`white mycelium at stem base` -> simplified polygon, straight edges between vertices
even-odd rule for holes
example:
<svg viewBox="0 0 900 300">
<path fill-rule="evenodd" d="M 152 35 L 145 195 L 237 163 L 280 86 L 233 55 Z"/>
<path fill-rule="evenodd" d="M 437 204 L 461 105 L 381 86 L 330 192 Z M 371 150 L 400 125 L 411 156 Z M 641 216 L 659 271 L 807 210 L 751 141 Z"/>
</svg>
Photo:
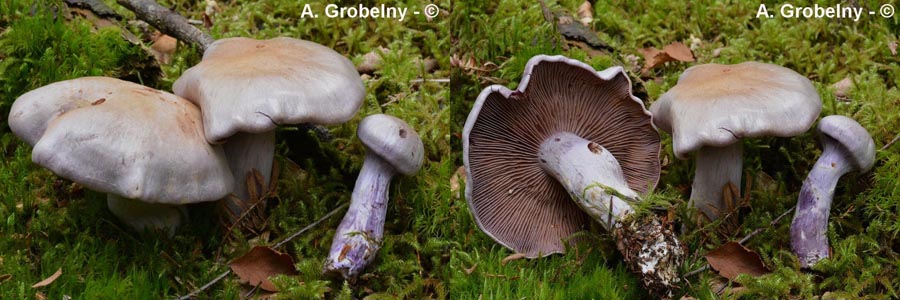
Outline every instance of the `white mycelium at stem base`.
<svg viewBox="0 0 900 300">
<path fill-rule="evenodd" d="M 727 212 L 722 210 L 728 208 L 723 199 L 723 187 L 730 182 L 736 186 L 740 193 L 742 166 L 742 145 L 740 141 L 727 146 L 719 147 L 706 146 L 697 151 L 695 173 L 690 200 L 691 203 L 700 203 L 705 204 L 698 207 L 708 218 L 713 219 Z"/>
<path fill-rule="evenodd" d="M 839 178 L 853 169 L 843 156 L 831 146 L 826 146 L 825 150 L 805 180 L 801 189 L 794 220 L 791 227 L 791 242 L 793 250 L 800 260 L 801 266 L 806 267 L 810 266 L 822 259 L 829 257 L 829 242 L 826 234 L 830 209 L 835 189 Z"/>
<path fill-rule="evenodd" d="M 374 258 L 381 245 L 387 208 L 388 190 L 391 179 L 396 173 L 394 168 L 377 155 L 370 152 L 366 154 L 366 157 L 353 191 L 350 207 L 337 230 L 325 266 L 325 272 L 339 272 L 345 278 L 352 278 L 360 274 L 363 270 Z"/>
<path fill-rule="evenodd" d="M 655 215 L 645 218 L 633 218 L 634 210 L 623 197 L 631 201 L 639 201 L 638 194 L 629 188 L 624 178 L 621 167 L 613 155 L 599 144 L 589 141 L 569 132 L 562 132 L 550 136 L 540 145 L 539 158 L 541 167 L 565 187 L 572 196 L 574 201 L 588 214 L 605 228 L 614 234 L 617 240 L 617 246 L 632 270 L 641 274 L 644 285 L 650 287 L 655 291 L 670 293 L 673 286 L 680 281 L 677 270 L 683 260 L 684 252 L 680 243 L 670 229 L 664 227 Z"/>
<path fill-rule="evenodd" d="M 633 212 L 631 206 L 620 198 L 619 195 L 634 199 L 638 195 L 628 187 L 618 162 L 609 151 L 597 144 L 586 140 L 572 133 L 564 132 L 553 135 L 541 144 L 539 155 L 541 167 L 546 171 L 568 190 L 578 205 L 608 230 L 613 230 L 616 221 Z M 614 190 L 620 195 L 610 194 L 608 189 Z"/>
</svg>

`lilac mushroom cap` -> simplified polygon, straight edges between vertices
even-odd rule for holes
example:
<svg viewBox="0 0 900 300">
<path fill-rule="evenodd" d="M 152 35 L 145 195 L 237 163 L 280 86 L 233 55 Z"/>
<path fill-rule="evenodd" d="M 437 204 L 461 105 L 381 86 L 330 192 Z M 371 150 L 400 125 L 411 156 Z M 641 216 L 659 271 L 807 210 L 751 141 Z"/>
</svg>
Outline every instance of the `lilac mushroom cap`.
<svg viewBox="0 0 900 300">
<path fill-rule="evenodd" d="M 710 219 L 715 220 L 726 209 L 722 195 L 723 188 L 729 181 L 739 187 L 742 170 L 742 154 L 741 139 L 765 136 L 788 137 L 795 136 L 807 131 L 813 124 L 820 113 L 822 104 L 814 86 L 807 78 L 790 69 L 771 64 L 755 62 L 746 62 L 733 65 L 707 64 L 694 66 L 686 70 L 679 78 L 677 84 L 652 104 L 650 108 L 657 126 L 672 135 L 674 154 L 681 159 L 686 159 L 690 153 L 697 152 L 695 177 L 692 188 L 691 200 L 698 209 Z"/>
<path fill-rule="evenodd" d="M 231 221 L 235 220 L 250 206 L 247 185 L 248 174 L 254 170 L 262 174 L 264 187 L 268 186 L 273 162 L 275 138 L 274 130 L 278 125 L 309 123 L 327 125 L 343 123 L 354 117 L 362 103 L 365 92 L 363 83 L 350 60 L 328 47 L 310 41 L 282 37 L 266 40 L 258 40 L 247 38 L 228 38 L 215 41 L 205 51 L 201 62 L 187 70 L 173 85 L 174 93 L 201 106 L 206 138 L 212 143 L 225 143 L 224 148 L 236 181 L 234 194 L 241 201 L 233 202 L 230 197 L 226 203 Z"/>
<path fill-rule="evenodd" d="M 874 141 L 866 130 L 854 120 L 844 116 L 834 115 L 825 117 L 819 122 L 818 130 L 821 135 L 821 140 L 824 148 L 822 154 L 805 180 L 801 189 L 795 214 L 791 227 L 791 243 L 793 251 L 798 257 L 802 267 L 810 267 L 822 259 L 829 257 L 829 244 L 827 236 L 828 217 L 838 179 L 848 172 L 866 172 L 873 167 L 875 158 L 875 148 Z"/>
<path fill-rule="evenodd" d="M 361 121 L 358 127 L 357 136 L 370 152 L 376 154 L 396 169 L 396 171 L 404 175 L 414 175 L 421 167 L 424 160 L 424 146 L 418 134 L 407 123 L 393 116 L 383 114 L 369 115 Z"/>
<path fill-rule="evenodd" d="M 638 193 L 646 193 L 656 185 L 659 175 L 659 136 L 643 103 L 631 94 L 631 83 L 621 67 L 614 67 L 598 72 L 587 64 L 561 56 L 538 55 L 529 60 L 518 88 L 514 91 L 497 85 L 485 88 L 477 99 L 464 127 L 463 138 L 464 161 L 467 172 L 466 195 L 470 210 L 480 228 L 500 244 L 527 257 L 535 257 L 564 252 L 566 240 L 574 243 L 573 233 L 590 228 L 593 219 L 573 201 L 565 186 L 542 168 L 539 158 L 542 143 L 556 134 L 571 133 L 591 145 L 600 145 L 615 157 L 629 188 Z"/>
<path fill-rule="evenodd" d="M 149 227 L 174 229 L 183 218 L 184 210 L 176 205 L 216 200 L 231 192 L 233 180 L 221 147 L 209 145 L 204 137 L 199 108 L 188 101 L 177 96 L 133 83 L 106 77 L 86 77 L 51 84 L 29 92 L 19 97 L 12 106 L 9 119 L 10 127 L 15 134 L 33 146 L 32 158 L 34 162 L 63 177 L 83 185 L 90 189 L 109 194 L 110 209 L 124 222 L 138 229 Z"/>
<path fill-rule="evenodd" d="M 323 269 L 324 273 L 338 274 L 353 282 L 374 259 L 381 245 L 387 209 L 389 184 L 394 174 L 413 175 L 421 168 L 424 158 L 424 146 L 418 134 L 405 122 L 395 117 L 381 114 L 365 117 L 358 126 L 357 134 L 367 151 L 366 157 L 354 188 L 350 206 L 336 232 Z"/>
</svg>

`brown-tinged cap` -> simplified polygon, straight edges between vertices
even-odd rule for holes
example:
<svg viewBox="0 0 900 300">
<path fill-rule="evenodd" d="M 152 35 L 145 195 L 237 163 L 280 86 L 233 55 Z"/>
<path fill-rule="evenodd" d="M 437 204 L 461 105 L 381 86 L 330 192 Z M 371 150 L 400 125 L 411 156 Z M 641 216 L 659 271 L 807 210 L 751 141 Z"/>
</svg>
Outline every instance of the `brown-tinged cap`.
<svg viewBox="0 0 900 300">
<path fill-rule="evenodd" d="M 788 137 L 798 135 L 808 130 L 819 116 L 822 104 L 814 86 L 807 78 L 790 69 L 771 64 L 755 62 L 746 62 L 733 65 L 707 64 L 690 67 L 680 76 L 677 84 L 652 104 L 650 108 L 656 125 L 661 129 L 672 134 L 674 152 L 676 156 L 683 159 L 689 154 L 705 146 L 722 147 L 738 142 L 741 138 L 767 136 Z"/>
<path fill-rule="evenodd" d="M 221 142 L 237 132 L 260 133 L 272 130 L 279 124 L 313 123 L 326 125 L 342 123 L 352 118 L 361 106 L 365 91 L 362 81 L 353 64 L 346 58 L 328 47 L 308 41 L 284 37 L 267 40 L 258 40 L 247 38 L 229 38 L 218 40 L 208 47 L 200 63 L 186 71 L 173 85 L 174 93 L 201 106 L 208 141 L 215 143 Z"/>
<path fill-rule="evenodd" d="M 233 179 L 221 147 L 209 145 L 205 140 L 199 109 L 188 101 L 177 96 L 133 83 L 106 77 L 87 77 L 50 84 L 25 94 L 17 99 L 11 108 L 10 126 L 15 134 L 34 146 L 32 157 L 33 161 L 59 175 L 97 191 L 152 203 L 179 204 L 217 200 L 232 191 Z"/>
<path fill-rule="evenodd" d="M 571 199 L 564 187 L 542 169 L 538 161 L 538 153 L 541 143 L 552 134 L 559 132 L 570 132 L 601 145 L 613 154 L 620 164 L 630 188 L 640 193 L 648 192 L 656 185 L 660 171 L 659 158 L 659 135 L 641 101 L 632 95 L 630 81 L 620 66 L 597 72 L 587 64 L 561 56 L 538 55 L 530 60 L 518 89 L 513 92 L 501 86 L 491 86 L 482 91 L 469 115 L 463 133 L 464 159 L 467 170 L 466 194 L 470 209 L 482 230 L 505 247 L 532 257 L 563 252 L 565 248 L 564 241 L 575 232 L 588 228 L 592 221 Z"/>
</svg>

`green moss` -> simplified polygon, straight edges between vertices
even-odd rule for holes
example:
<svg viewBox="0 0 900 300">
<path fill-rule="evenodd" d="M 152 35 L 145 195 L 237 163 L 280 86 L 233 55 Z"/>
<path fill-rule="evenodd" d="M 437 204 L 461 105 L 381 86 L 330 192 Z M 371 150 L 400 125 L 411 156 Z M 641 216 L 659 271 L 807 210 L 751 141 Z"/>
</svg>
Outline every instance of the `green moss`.
<svg viewBox="0 0 900 300">
<path fill-rule="evenodd" d="M 543 19 L 539 3 L 512 0 L 489 4 L 456 1 L 455 31 L 460 40 L 453 52 L 460 57 L 474 57 L 478 63 L 493 62 L 501 67 L 493 72 L 454 71 L 454 97 L 459 103 L 453 115 L 459 129 L 478 93 L 489 83 L 499 83 L 514 89 L 526 61 L 534 54 L 562 54 L 584 61 L 598 69 L 627 61 L 626 56 L 642 57 L 638 50 L 650 46 L 660 48 L 675 41 L 689 44 L 691 35 L 703 41 L 694 52 L 697 63 L 668 63 L 653 70 L 649 80 L 641 81 L 649 95 L 648 104 L 672 87 L 686 67 L 701 63 L 735 63 L 752 60 L 781 64 L 811 78 L 825 103 L 822 115 L 841 114 L 853 117 L 869 130 L 879 148 L 900 133 L 900 92 L 897 87 L 900 57 L 889 53 L 888 42 L 897 41 L 900 18 L 863 17 L 859 22 L 822 19 L 756 19 L 757 3 L 680 2 L 664 1 L 616 1 L 595 3 L 591 27 L 598 32 L 600 38 L 616 49 L 608 55 L 590 54 L 576 47 L 564 47 L 553 34 L 553 27 Z M 693 161 L 674 158 L 670 135 L 663 134 L 661 157 L 664 163 L 657 194 L 646 196 L 658 208 L 674 207 L 678 221 L 692 227 L 681 237 L 690 250 L 684 273 L 704 265 L 703 253 L 727 241 L 737 240 L 757 228 L 769 228 L 749 241 L 748 247 L 758 252 L 775 273 L 758 278 L 741 277 L 738 282 L 748 288 L 744 294 L 727 294 L 721 298 L 809 298 L 826 294 L 851 298 L 898 298 L 897 261 L 900 189 L 898 145 L 878 152 L 876 166 L 870 174 L 850 174 L 840 181 L 832 210 L 829 233 L 835 257 L 822 263 L 814 273 L 801 271 L 789 248 L 790 215 L 774 228 L 767 223 L 795 204 L 800 185 L 821 151 L 813 133 L 791 138 L 764 138 L 744 140 L 744 168 L 752 182 L 750 208 L 745 209 L 735 225 L 722 220 L 696 229 L 688 216 L 695 214 L 686 204 L 693 173 Z M 458 216 L 466 220 L 454 258 L 463 261 L 456 268 L 497 264 L 497 258 L 510 254 L 478 230 L 471 218 L 463 212 Z M 706 271 L 695 277 L 682 293 L 701 299 L 718 299 L 712 280 L 719 276 Z M 492 290 L 484 289 L 481 277 L 455 272 L 451 294 L 491 295 Z M 515 288 L 528 298 L 558 299 L 553 295 L 543 294 L 538 278 L 525 277 Z M 527 271 L 560 268 L 574 261 L 559 256 L 531 261 Z M 830 85 L 849 76 L 856 86 L 849 91 L 850 102 L 836 101 Z M 576 11 L 582 0 L 546 1 L 552 10 Z M 579 285 L 593 280 L 583 274 L 597 270 L 583 267 L 566 278 L 568 285 Z M 613 258 L 595 268 L 620 269 L 621 264 Z M 609 238 L 601 238 L 598 247 L 611 249 Z M 793 5 L 812 5 L 806 1 Z"/>
</svg>

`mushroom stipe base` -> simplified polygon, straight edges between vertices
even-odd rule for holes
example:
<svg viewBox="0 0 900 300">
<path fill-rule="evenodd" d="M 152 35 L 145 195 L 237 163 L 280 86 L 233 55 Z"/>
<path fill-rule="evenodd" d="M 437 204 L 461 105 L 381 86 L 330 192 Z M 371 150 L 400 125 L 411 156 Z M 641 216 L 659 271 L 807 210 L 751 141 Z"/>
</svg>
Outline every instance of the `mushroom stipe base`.
<svg viewBox="0 0 900 300">
<path fill-rule="evenodd" d="M 623 256 L 629 270 L 638 275 L 644 287 L 656 295 L 662 297 L 672 297 L 672 291 L 678 288 L 680 280 L 678 269 L 683 263 L 685 258 L 685 251 L 683 246 L 677 238 L 676 234 L 669 224 L 663 221 L 655 214 L 630 214 L 616 224 L 614 231 L 617 248 Z"/>
</svg>

